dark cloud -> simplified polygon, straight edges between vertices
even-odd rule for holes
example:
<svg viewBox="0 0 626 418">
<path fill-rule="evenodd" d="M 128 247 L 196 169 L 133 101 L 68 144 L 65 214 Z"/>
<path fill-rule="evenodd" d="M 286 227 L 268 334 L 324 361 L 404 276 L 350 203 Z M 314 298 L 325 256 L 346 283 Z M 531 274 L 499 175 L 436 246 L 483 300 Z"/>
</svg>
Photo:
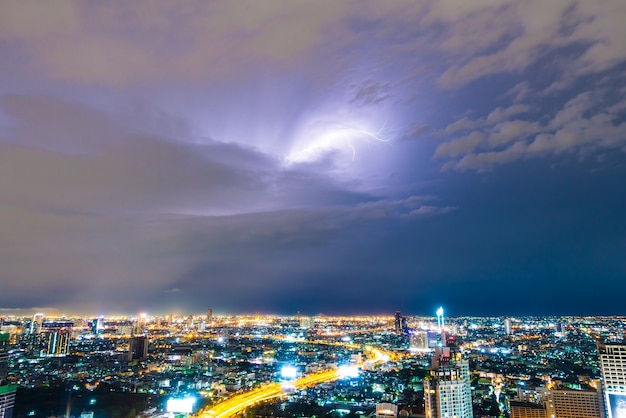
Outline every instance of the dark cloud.
<svg viewBox="0 0 626 418">
<path fill-rule="evenodd" d="M 3 53 L 0 97 L 0 308 L 30 309 L 34 306 L 104 312 L 172 309 L 242 311 L 329 313 L 394 310 L 428 313 L 439 303 L 455 304 L 458 313 L 617 313 L 618 297 L 599 303 L 588 299 L 588 278 L 619 295 L 624 276 L 624 202 L 619 192 L 626 165 L 626 92 L 625 7 L 622 0 L 583 3 L 574 1 L 479 1 L 322 2 L 290 4 L 278 1 L 231 3 L 191 1 L 173 6 L 168 2 L 86 3 L 67 0 L 46 11 L 28 2 L 10 1 L 0 3 L 0 43 Z"/>
</svg>

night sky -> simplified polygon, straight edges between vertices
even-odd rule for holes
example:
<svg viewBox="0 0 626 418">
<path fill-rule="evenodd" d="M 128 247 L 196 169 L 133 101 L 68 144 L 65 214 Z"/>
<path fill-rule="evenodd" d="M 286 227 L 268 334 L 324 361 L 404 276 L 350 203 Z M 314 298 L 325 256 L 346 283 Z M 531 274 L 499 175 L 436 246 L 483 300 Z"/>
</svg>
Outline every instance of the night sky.
<svg viewBox="0 0 626 418">
<path fill-rule="evenodd" d="M 439 304 L 451 315 L 625 314 L 626 270 L 626 2 L 553 0 L 321 1 L 57 1 L 50 3 L 11 0 L 0 4 L 0 313 L 43 311 L 47 313 L 192 313 L 211 308 L 218 313 L 336 314 L 379 313 L 433 314 Z"/>
</svg>

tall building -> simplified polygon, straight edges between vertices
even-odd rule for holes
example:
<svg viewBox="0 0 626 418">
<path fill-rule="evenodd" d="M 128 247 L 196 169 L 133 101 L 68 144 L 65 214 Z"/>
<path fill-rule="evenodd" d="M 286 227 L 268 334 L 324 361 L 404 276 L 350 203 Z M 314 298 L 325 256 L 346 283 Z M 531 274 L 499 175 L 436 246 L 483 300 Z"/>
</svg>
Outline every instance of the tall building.
<svg viewBox="0 0 626 418">
<path fill-rule="evenodd" d="M 402 316 L 400 311 L 396 311 L 394 317 L 394 330 L 396 334 L 400 334 L 402 331 Z"/>
<path fill-rule="evenodd" d="M 551 390 L 551 400 L 547 405 L 548 416 L 558 418 L 605 418 L 601 392 L 594 389 L 584 389 L 580 390 L 564 388 L 560 388 Z M 620 418 L 620 414 L 615 417 Z"/>
<path fill-rule="evenodd" d="M 606 343 L 599 341 L 597 345 L 603 382 L 604 392 L 604 400 L 608 418 L 619 418 L 626 417 L 626 343 Z"/>
<path fill-rule="evenodd" d="M 506 318 L 504 321 L 504 327 L 506 335 L 511 335 L 512 333 L 512 322 L 510 318 Z"/>
<path fill-rule="evenodd" d="M 32 335 L 36 335 L 40 333 L 41 331 L 44 317 L 44 313 L 36 313 L 33 317 L 30 327 L 30 334 Z"/>
<path fill-rule="evenodd" d="M 208 324 L 210 324 L 212 321 L 213 313 L 212 309 L 208 308 L 206 312 L 206 319 Z"/>
<path fill-rule="evenodd" d="M 473 418 L 470 378 L 468 361 L 463 359 L 459 352 L 454 352 L 448 347 L 436 348 L 431 365 L 430 374 L 425 381 L 424 387 L 426 412 L 426 418 L 445 418 L 450 417 Z"/>
<path fill-rule="evenodd" d="M 72 329 L 74 324 L 72 322 L 64 321 L 51 321 L 42 323 L 41 334 L 43 345 L 42 356 L 64 356 L 69 354 L 69 345 L 71 338 Z"/>
<path fill-rule="evenodd" d="M 148 349 L 148 341 L 147 336 L 134 336 L 129 339 L 128 361 L 145 361 L 147 357 Z"/>
<path fill-rule="evenodd" d="M 0 418 L 11 418 L 13 414 L 14 405 L 17 386 L 15 385 L 11 385 L 6 381 L 8 370 L 8 349 L 10 334 L 0 334 Z"/>
</svg>

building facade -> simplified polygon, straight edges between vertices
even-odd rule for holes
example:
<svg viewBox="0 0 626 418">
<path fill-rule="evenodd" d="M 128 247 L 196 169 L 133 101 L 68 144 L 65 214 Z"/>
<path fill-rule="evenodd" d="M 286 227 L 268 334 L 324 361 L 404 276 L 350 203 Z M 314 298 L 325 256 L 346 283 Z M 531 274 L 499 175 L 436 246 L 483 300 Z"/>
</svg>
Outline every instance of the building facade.
<svg viewBox="0 0 626 418">
<path fill-rule="evenodd" d="M 599 341 L 597 345 L 602 376 L 603 380 L 604 400 L 608 418 L 619 418 L 626 417 L 626 343 L 606 343 Z"/>
<path fill-rule="evenodd" d="M 551 402 L 548 403 L 548 415 L 557 418 L 603 418 L 605 417 L 601 391 L 589 389 L 578 390 L 563 388 L 559 388 L 551 390 Z"/>
<path fill-rule="evenodd" d="M 432 359 L 430 374 L 424 384 L 426 414 L 426 418 L 444 418 L 448 417 L 469 418 L 473 417 L 470 379 L 468 362 L 462 358 L 460 353 L 454 352 L 448 347 L 435 349 L 435 354 Z"/>
<path fill-rule="evenodd" d="M 17 387 L 16 385 L 10 385 L 6 380 L 8 372 L 8 356 L 9 334 L 0 334 L 0 418 L 12 418 Z"/>
</svg>

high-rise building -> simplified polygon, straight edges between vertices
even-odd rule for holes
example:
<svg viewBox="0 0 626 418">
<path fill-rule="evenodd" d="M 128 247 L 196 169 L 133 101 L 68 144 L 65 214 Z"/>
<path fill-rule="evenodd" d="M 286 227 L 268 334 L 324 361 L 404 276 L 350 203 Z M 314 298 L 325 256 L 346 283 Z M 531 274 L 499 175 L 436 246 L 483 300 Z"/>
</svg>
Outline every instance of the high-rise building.
<svg viewBox="0 0 626 418">
<path fill-rule="evenodd" d="M 147 357 L 148 349 L 148 341 L 147 336 L 134 336 L 129 339 L 128 361 L 145 361 Z"/>
<path fill-rule="evenodd" d="M 69 352 L 69 344 L 74 323 L 66 321 L 49 321 L 42 323 L 41 334 L 41 339 L 43 342 L 43 349 L 41 353 L 42 356 L 66 356 Z"/>
<path fill-rule="evenodd" d="M 36 335 L 40 333 L 41 331 L 42 326 L 44 317 L 44 313 L 36 313 L 33 317 L 30 327 L 30 334 L 32 335 Z"/>
<path fill-rule="evenodd" d="M 17 387 L 16 385 L 11 385 L 6 381 L 8 370 L 8 349 L 10 334 L 0 334 L 0 418 L 12 418 Z"/>
<path fill-rule="evenodd" d="M 425 381 L 424 385 L 426 413 L 426 418 L 442 418 L 446 417 L 473 418 L 470 378 L 468 361 L 462 358 L 460 353 L 452 350 L 448 347 L 436 348 L 431 365 L 430 374 Z"/>
<path fill-rule="evenodd" d="M 209 325 L 212 321 L 213 313 L 212 309 L 208 308 L 206 312 L 206 320 Z"/>
<path fill-rule="evenodd" d="M 604 389 L 604 400 L 608 418 L 619 418 L 626 417 L 626 343 L 606 343 L 599 341 L 597 344 Z"/>
<path fill-rule="evenodd" d="M 396 334 L 398 334 L 402 333 L 402 316 L 400 311 L 396 311 L 394 317 L 394 330 Z"/>
<path fill-rule="evenodd" d="M 506 318 L 504 321 L 504 327 L 506 335 L 511 335 L 512 333 L 512 322 L 510 318 Z"/>
<path fill-rule="evenodd" d="M 68 330 L 52 330 L 44 333 L 44 338 L 45 350 L 43 354 L 45 356 L 66 356 L 69 352 L 69 345 L 71 334 Z"/>
<path fill-rule="evenodd" d="M 579 390 L 564 388 L 559 388 L 551 390 L 551 398 L 547 405 L 547 410 L 548 416 L 558 418 L 605 418 L 601 392 L 594 389 L 583 389 Z M 615 418 L 619 418 L 621 416 L 616 414 Z"/>
</svg>

